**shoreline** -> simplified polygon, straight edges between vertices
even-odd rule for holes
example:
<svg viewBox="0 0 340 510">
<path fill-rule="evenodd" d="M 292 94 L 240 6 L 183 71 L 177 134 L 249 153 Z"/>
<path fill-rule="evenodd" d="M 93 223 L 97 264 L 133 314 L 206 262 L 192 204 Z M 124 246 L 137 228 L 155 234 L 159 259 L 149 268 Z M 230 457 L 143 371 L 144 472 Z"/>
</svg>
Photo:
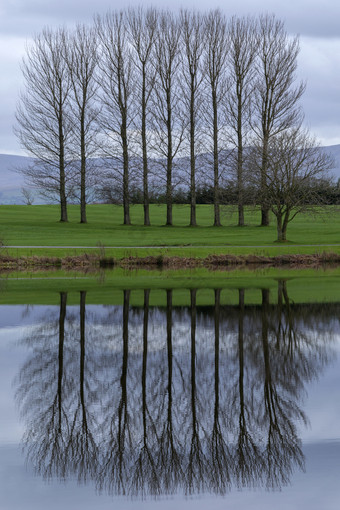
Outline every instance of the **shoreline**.
<svg viewBox="0 0 340 510">
<path fill-rule="evenodd" d="M 7 254 L 0 254 L 0 271 L 36 269 L 64 269 L 69 270 L 82 269 L 91 270 L 118 267 L 126 269 L 184 269 L 199 268 L 218 269 L 246 267 L 250 268 L 263 267 L 306 267 L 315 268 L 331 264 L 340 266 L 340 253 L 328 252 L 309 254 L 287 254 L 268 256 L 252 254 L 244 255 L 222 254 L 212 254 L 202 258 L 197 257 L 169 256 L 162 255 L 141 257 L 133 256 L 118 258 L 104 256 L 96 254 L 69 255 L 61 257 L 41 256 L 35 255 L 14 257 Z"/>
</svg>

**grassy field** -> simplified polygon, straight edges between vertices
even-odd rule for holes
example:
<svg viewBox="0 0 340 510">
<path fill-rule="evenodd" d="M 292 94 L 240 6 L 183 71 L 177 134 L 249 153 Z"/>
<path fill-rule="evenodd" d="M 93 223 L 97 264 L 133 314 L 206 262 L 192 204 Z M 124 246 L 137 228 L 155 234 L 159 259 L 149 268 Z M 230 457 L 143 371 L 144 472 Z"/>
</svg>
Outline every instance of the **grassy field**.
<svg viewBox="0 0 340 510">
<path fill-rule="evenodd" d="M 117 268 L 92 275 L 60 271 L 15 273 L 0 278 L 0 304 L 59 304 L 59 292 L 68 292 L 68 304 L 79 305 L 79 291 L 87 291 L 87 304 L 123 304 L 123 290 L 131 290 L 130 303 L 134 306 L 143 306 L 143 289 L 150 289 L 150 306 L 166 306 L 166 289 L 173 289 L 173 306 L 188 306 L 190 302 L 190 289 L 197 288 L 197 305 L 214 305 L 214 289 L 221 289 L 221 304 L 237 305 L 238 301 L 238 289 L 245 289 L 245 304 L 261 304 L 261 290 L 265 288 L 270 290 L 270 303 L 277 303 L 278 280 L 286 280 L 288 293 L 291 303 L 317 303 L 340 302 L 340 269 L 279 269 L 268 268 L 255 270 L 235 269 L 231 271 L 211 271 L 203 268 L 190 270 L 164 271 L 149 271 L 145 270 L 129 271 Z"/>
<path fill-rule="evenodd" d="M 58 222 L 59 208 L 53 205 L 35 205 L 31 206 L 1 205 L 0 210 L 0 239 L 5 246 L 40 246 L 44 248 L 12 248 L 7 251 L 12 255 L 32 255 L 36 254 L 49 256 L 81 253 L 90 249 L 65 248 L 71 246 L 92 247 L 105 246 L 105 255 L 119 258 L 128 255 L 156 255 L 161 252 L 168 255 L 205 256 L 211 253 L 223 253 L 272 255 L 286 253 L 309 253 L 329 250 L 340 253 L 340 211 L 330 208 L 315 216 L 299 215 L 290 225 L 288 231 L 288 242 L 283 244 L 276 243 L 276 230 L 274 217 L 269 228 L 259 228 L 259 212 L 252 209 L 246 211 L 246 227 L 236 227 L 237 218 L 235 209 L 228 207 L 222 207 L 222 228 L 211 226 L 213 219 L 213 210 L 211 205 L 199 205 L 197 211 L 198 227 L 189 227 L 189 205 L 175 205 L 173 213 L 174 227 L 164 227 L 165 205 L 151 205 L 151 227 L 143 227 L 142 205 L 131 206 L 132 226 L 122 226 L 122 207 L 112 205 L 89 205 L 87 209 L 88 224 L 79 224 L 79 206 L 69 206 L 69 223 L 63 224 Z M 54 246 L 66 247 L 60 249 L 50 248 Z"/>
</svg>

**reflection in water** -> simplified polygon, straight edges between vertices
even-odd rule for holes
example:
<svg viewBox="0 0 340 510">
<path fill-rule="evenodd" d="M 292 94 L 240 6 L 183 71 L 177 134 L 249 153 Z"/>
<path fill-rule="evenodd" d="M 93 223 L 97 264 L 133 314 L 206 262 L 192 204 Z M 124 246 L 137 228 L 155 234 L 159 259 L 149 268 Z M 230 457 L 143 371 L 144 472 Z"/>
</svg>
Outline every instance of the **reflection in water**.
<svg viewBox="0 0 340 510">
<path fill-rule="evenodd" d="M 144 290 L 144 307 L 139 309 L 130 306 L 130 291 L 124 291 L 124 307 L 107 307 L 107 317 L 100 323 L 95 314 L 86 311 L 86 292 L 79 292 L 80 311 L 67 307 L 67 294 L 61 291 L 59 313 L 53 312 L 38 326 L 32 327 L 22 342 L 30 346 L 32 352 L 17 377 L 17 397 L 26 426 L 24 441 L 28 460 L 35 466 L 37 473 L 47 478 L 75 476 L 80 482 L 94 481 L 98 489 L 113 493 L 139 496 L 169 494 L 181 491 L 187 494 L 206 492 L 225 494 L 232 486 L 278 488 L 288 483 L 293 470 L 305 465 L 297 426 L 308 421 L 300 405 L 308 383 L 318 377 L 331 356 L 332 324 L 325 315 L 331 311 L 322 305 L 314 305 L 311 317 L 307 305 L 292 306 L 285 281 L 279 281 L 277 305 L 270 305 L 268 289 L 262 289 L 262 306 L 245 306 L 245 289 L 239 289 L 239 306 L 221 306 L 221 290 L 215 289 L 214 308 L 197 307 L 197 290 L 190 290 L 190 308 L 175 309 L 172 290 L 167 290 L 167 310 L 149 307 L 150 290 Z"/>
</svg>

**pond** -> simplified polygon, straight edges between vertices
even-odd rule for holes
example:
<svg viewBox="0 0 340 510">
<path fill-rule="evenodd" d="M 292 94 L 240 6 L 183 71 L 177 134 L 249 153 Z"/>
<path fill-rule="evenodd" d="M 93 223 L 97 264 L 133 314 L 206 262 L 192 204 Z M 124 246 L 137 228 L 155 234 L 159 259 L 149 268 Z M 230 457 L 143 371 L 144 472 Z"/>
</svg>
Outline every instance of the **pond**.
<svg viewBox="0 0 340 510">
<path fill-rule="evenodd" d="M 110 287 L 99 278 L 81 277 L 25 278 L 17 276 L 3 281 L 0 310 L 0 508 L 4 510 L 58 508 L 87 509 L 192 508 L 289 509 L 338 509 L 340 465 L 340 302 L 339 273 L 308 273 L 307 277 L 274 274 L 238 275 L 214 274 L 214 287 L 206 287 L 210 281 L 190 276 L 190 286 L 183 272 L 175 277 L 160 275 L 155 289 L 152 275 L 112 275 Z"/>
</svg>

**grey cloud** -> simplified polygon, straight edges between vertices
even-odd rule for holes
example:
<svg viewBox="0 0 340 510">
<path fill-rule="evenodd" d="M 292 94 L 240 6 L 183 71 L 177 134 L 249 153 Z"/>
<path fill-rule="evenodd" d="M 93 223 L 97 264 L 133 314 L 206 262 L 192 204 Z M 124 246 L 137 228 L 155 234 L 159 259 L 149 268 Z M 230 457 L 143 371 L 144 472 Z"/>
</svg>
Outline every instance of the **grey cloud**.
<svg viewBox="0 0 340 510">
<path fill-rule="evenodd" d="M 340 4 L 335 0 L 297 0 L 293 2 L 274 2 L 270 0 L 243 0 L 236 3 L 202 0 L 198 0 L 194 3 L 190 0 L 159 0 L 151 2 L 142 2 L 138 0 L 130 0 L 122 6 L 155 5 L 161 7 L 175 9 L 183 7 L 203 9 L 220 7 L 229 16 L 236 14 L 240 15 L 264 13 L 274 13 L 280 18 L 285 20 L 289 32 L 318 37 L 333 37 L 340 36 Z M 110 9 L 117 9 L 122 8 L 121 0 L 98 0 L 94 2 L 90 0 L 64 0 L 49 2 L 45 0 L 17 0 L 7 3 L 3 8 L 2 20 L 0 26 L 2 33 L 11 32 L 28 34 L 36 31 L 46 24 L 58 24 L 90 21 L 96 12 L 104 12 Z"/>
<path fill-rule="evenodd" d="M 252 0 L 244 0 L 234 5 L 226 5 L 224 9 L 228 15 L 235 14 L 244 14 L 273 13 L 280 19 L 285 21 L 287 29 L 290 33 L 316 37 L 335 37 L 340 36 L 340 27 L 338 22 L 340 15 L 340 4 L 335 0 L 326 0 L 322 1 L 316 0 L 298 0 L 285 2 L 281 1 L 275 3 L 271 0 L 259 0 L 257 3 Z"/>
</svg>

